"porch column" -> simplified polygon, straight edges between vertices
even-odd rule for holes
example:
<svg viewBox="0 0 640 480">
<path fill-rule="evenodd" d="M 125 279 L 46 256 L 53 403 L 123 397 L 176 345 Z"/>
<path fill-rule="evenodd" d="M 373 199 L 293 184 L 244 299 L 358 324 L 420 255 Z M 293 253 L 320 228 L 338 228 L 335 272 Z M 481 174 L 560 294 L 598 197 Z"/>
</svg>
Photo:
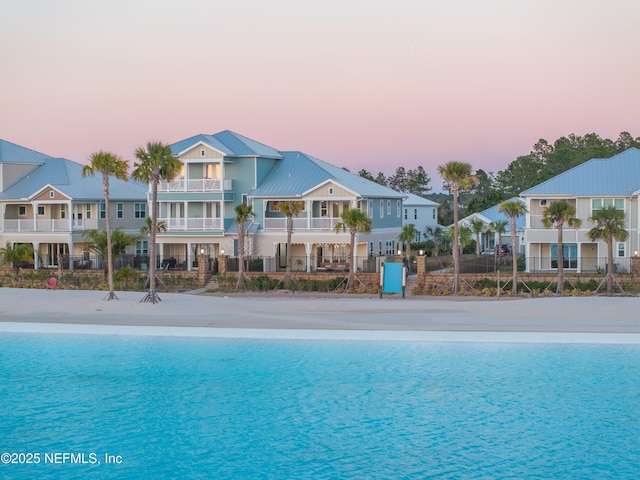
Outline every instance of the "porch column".
<svg viewBox="0 0 640 480">
<path fill-rule="evenodd" d="M 184 230 L 188 230 L 188 201 L 184 201 L 183 203 L 184 205 Z M 185 184 L 187 180 L 185 178 Z"/>
<path fill-rule="evenodd" d="M 74 246 L 73 241 L 70 241 L 68 244 L 69 258 L 69 270 L 74 270 L 73 253 Z"/>
<path fill-rule="evenodd" d="M 306 202 L 307 230 L 311 230 L 312 207 L 312 202 L 311 200 L 307 200 Z"/>
<path fill-rule="evenodd" d="M 33 206 L 33 217 L 34 231 L 38 232 L 38 220 L 37 222 L 38 203 L 34 203 Z"/>
<path fill-rule="evenodd" d="M 34 270 L 38 270 L 39 268 L 39 245 L 41 245 L 37 242 L 32 242 L 32 244 L 34 252 Z"/>
<path fill-rule="evenodd" d="M 192 270 L 192 245 L 191 243 L 187 243 L 187 270 L 190 271 Z"/>
<path fill-rule="evenodd" d="M 312 243 L 305 243 L 306 263 L 306 271 L 309 272 L 311 271 L 311 261 Z"/>
</svg>

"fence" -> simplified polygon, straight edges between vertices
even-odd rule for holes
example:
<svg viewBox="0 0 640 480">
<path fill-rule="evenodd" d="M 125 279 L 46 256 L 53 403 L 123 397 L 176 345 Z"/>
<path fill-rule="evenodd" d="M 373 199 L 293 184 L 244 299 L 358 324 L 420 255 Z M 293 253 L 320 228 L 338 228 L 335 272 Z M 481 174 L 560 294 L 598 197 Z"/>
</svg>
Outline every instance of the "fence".
<svg viewBox="0 0 640 480">
<path fill-rule="evenodd" d="M 608 273 L 608 261 L 607 257 L 583 257 L 581 258 L 567 258 L 563 259 L 563 269 L 573 272 L 588 273 Z M 527 260 L 527 267 L 529 272 L 534 273 L 542 273 L 555 272 L 559 266 L 556 258 L 546 257 L 529 257 Z M 618 258 L 614 257 L 614 273 L 627 273 L 631 272 L 631 258 Z"/>
</svg>

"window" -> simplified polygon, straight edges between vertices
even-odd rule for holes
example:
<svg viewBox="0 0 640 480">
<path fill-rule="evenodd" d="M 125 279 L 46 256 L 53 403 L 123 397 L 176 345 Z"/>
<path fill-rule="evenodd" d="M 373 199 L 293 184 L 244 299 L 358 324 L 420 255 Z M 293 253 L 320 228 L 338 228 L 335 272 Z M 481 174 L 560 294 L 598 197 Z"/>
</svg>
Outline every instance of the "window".
<svg viewBox="0 0 640 480">
<path fill-rule="evenodd" d="M 248 194 L 242 194 L 241 197 L 241 201 L 243 205 L 248 205 Z"/>
<path fill-rule="evenodd" d="M 201 157 L 205 157 L 206 156 L 206 152 L 205 149 L 201 149 L 200 153 Z"/>
<path fill-rule="evenodd" d="M 563 243 L 563 268 L 577 268 L 577 243 L 569 243 L 567 244 Z M 558 244 L 551 244 L 551 268 L 558 268 Z"/>
<path fill-rule="evenodd" d="M 147 255 L 148 253 L 148 240 L 142 240 L 136 242 L 136 255 L 138 256 L 143 255 Z"/>
<path fill-rule="evenodd" d="M 408 218 L 408 210 L 406 207 L 404 210 L 404 220 L 407 220 Z"/>
<path fill-rule="evenodd" d="M 38 206 L 38 215 L 41 216 L 45 214 L 45 207 L 43 206 Z"/>
<path fill-rule="evenodd" d="M 26 206 L 24 205 L 20 205 L 18 208 L 19 217 L 20 216 L 26 216 Z"/>
<path fill-rule="evenodd" d="M 91 204 L 86 204 L 86 219 L 90 219 L 91 217 Z"/>
<path fill-rule="evenodd" d="M 135 203 L 134 206 L 134 218 L 143 219 L 141 218 L 146 218 L 146 204 L 144 203 Z"/>
<path fill-rule="evenodd" d="M 119 219 L 123 219 L 124 217 L 124 207 L 123 203 L 117 203 L 117 205 L 116 209 L 117 213 L 116 217 Z"/>
<path fill-rule="evenodd" d="M 625 257 L 626 248 L 626 244 L 622 242 L 618 243 L 617 244 L 617 256 L 620 257 Z"/>
<path fill-rule="evenodd" d="M 373 201 L 374 200 L 370 199 L 368 201 L 368 216 L 371 218 L 373 218 Z"/>
<path fill-rule="evenodd" d="M 397 217 L 400 218 L 401 216 L 401 201 L 399 200 L 397 200 L 396 211 L 397 209 Z"/>
<path fill-rule="evenodd" d="M 384 218 L 384 200 L 380 200 L 380 218 Z"/>
<path fill-rule="evenodd" d="M 99 218 L 101 219 L 105 219 L 106 217 L 106 204 L 104 203 L 100 203 L 99 214 Z"/>
<path fill-rule="evenodd" d="M 435 219 L 436 219 L 436 210 L 434 207 L 432 210 L 432 218 Z"/>
<path fill-rule="evenodd" d="M 414 220 L 417 220 L 418 216 L 418 211 L 417 209 L 418 208 L 414 209 Z"/>
<path fill-rule="evenodd" d="M 55 193 L 52 189 L 50 192 L 49 190 L 49 197 L 53 199 L 55 197 Z"/>
<path fill-rule="evenodd" d="M 66 204 L 61 204 L 60 207 L 60 217 L 61 219 L 65 219 L 66 217 Z"/>
<path fill-rule="evenodd" d="M 334 189 L 333 187 L 329 187 L 328 189 L 328 193 L 329 195 L 333 195 L 334 193 Z"/>
<path fill-rule="evenodd" d="M 391 215 L 391 200 L 387 200 L 387 215 Z"/>
<path fill-rule="evenodd" d="M 617 210 L 624 211 L 624 199 L 620 198 L 615 199 L 592 199 L 592 213 L 605 207 L 614 205 Z"/>
</svg>

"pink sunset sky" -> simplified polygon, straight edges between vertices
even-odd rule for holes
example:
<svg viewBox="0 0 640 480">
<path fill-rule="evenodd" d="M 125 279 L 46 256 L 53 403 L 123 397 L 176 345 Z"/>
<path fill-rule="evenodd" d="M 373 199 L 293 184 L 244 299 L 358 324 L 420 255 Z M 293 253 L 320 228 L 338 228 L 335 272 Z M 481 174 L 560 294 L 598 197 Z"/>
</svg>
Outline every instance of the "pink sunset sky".
<svg viewBox="0 0 640 480">
<path fill-rule="evenodd" d="M 361 168 L 390 175 L 399 166 L 415 168 L 420 164 L 429 172 L 435 192 L 443 185 L 435 168 L 451 160 L 467 161 L 476 169 L 498 172 L 520 155 L 528 154 L 540 137 L 552 142 L 562 135 L 596 133 L 615 140 L 623 130 L 640 137 L 640 65 L 638 61 L 640 2 L 636 0 L 324 0 L 320 1 L 270 0 L 114 0 L 101 2 L 81 0 L 0 0 L 0 138 L 49 154 L 84 163 L 91 153 L 103 148 L 132 161 L 135 148 L 153 139 L 171 143 L 196 134 L 231 130 L 281 150 L 299 150 L 357 173 Z"/>
</svg>

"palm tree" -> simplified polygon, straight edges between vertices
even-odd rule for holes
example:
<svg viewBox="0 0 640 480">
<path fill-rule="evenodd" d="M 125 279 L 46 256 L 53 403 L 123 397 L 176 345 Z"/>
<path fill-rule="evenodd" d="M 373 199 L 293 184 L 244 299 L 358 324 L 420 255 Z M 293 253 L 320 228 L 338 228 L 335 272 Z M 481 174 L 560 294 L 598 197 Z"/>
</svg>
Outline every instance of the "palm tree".
<svg viewBox="0 0 640 480">
<path fill-rule="evenodd" d="M 434 225 L 430 225 L 426 227 L 424 232 L 426 238 L 431 238 L 434 244 L 433 251 L 433 256 L 438 259 L 439 254 L 440 242 L 442 239 L 444 233 L 443 229 L 440 225 L 436 224 Z"/>
<path fill-rule="evenodd" d="M 592 241 L 603 240 L 607 243 L 607 273 L 606 277 L 607 281 L 607 295 L 612 295 L 613 291 L 614 272 L 613 265 L 613 238 L 621 242 L 626 240 L 628 233 L 625 227 L 625 216 L 624 211 L 618 209 L 613 205 L 608 205 L 594 212 L 590 220 L 594 223 L 594 227 L 587 232 L 588 236 Z"/>
<path fill-rule="evenodd" d="M 144 224 L 140 229 L 140 235 L 147 238 L 150 234 L 152 227 L 152 217 L 147 217 Z M 156 226 L 156 232 L 167 232 L 166 222 L 159 220 Z"/>
<path fill-rule="evenodd" d="M 517 294 L 517 248 L 518 243 L 517 243 L 516 220 L 517 217 L 523 215 L 527 212 L 527 208 L 521 201 L 515 200 L 508 200 L 499 205 L 498 210 L 507 214 L 510 218 L 510 229 L 511 241 L 513 278 L 512 279 L 512 292 L 515 297 Z"/>
<path fill-rule="evenodd" d="M 286 268 L 285 275 L 280 279 L 279 283 L 283 283 L 285 287 L 290 288 L 293 286 L 292 291 L 297 287 L 297 283 L 295 279 L 292 275 L 292 244 L 293 222 L 293 215 L 297 216 L 303 208 L 304 203 L 297 201 L 290 200 L 288 201 L 280 202 L 279 205 L 280 211 L 285 214 L 286 218 L 287 243 L 286 252 Z"/>
<path fill-rule="evenodd" d="M 469 226 L 472 232 L 476 238 L 476 256 L 480 258 L 481 252 L 481 243 L 480 238 L 485 229 L 485 223 L 481 220 L 477 218 L 474 218 L 470 220 Z"/>
<path fill-rule="evenodd" d="M 148 277 L 149 281 L 149 293 L 140 301 L 155 303 L 161 300 L 156 291 L 156 234 L 158 230 L 157 209 L 157 195 L 158 185 L 161 180 L 170 181 L 176 177 L 180 170 L 182 162 L 172 154 L 171 147 L 160 142 L 148 142 L 146 148 L 140 147 L 136 149 L 135 155 L 138 160 L 134 165 L 133 178 L 138 181 L 151 184 L 152 197 L 151 202 L 151 224 L 149 232 L 149 256 L 150 256 Z"/>
<path fill-rule="evenodd" d="M 574 206 L 570 204 L 565 200 L 560 200 L 552 203 L 544 210 L 542 220 L 543 225 L 547 228 L 557 228 L 558 232 L 557 249 L 557 264 L 558 278 L 557 293 L 560 294 L 564 292 L 563 257 L 563 227 L 565 223 L 569 226 L 578 229 L 581 224 L 581 220 L 576 217 L 576 211 Z"/>
<path fill-rule="evenodd" d="M 139 237 L 124 233 L 121 228 L 116 228 L 111 233 L 111 256 L 108 255 L 108 243 L 106 230 L 89 230 L 84 233 L 84 237 L 88 248 L 99 256 L 108 258 L 107 263 L 111 260 L 111 271 L 114 271 L 113 262 L 115 258 L 125 253 L 127 247 L 134 244 Z M 108 275 L 109 265 L 105 266 L 105 275 Z"/>
<path fill-rule="evenodd" d="M 465 225 L 461 225 L 458 232 L 459 238 L 459 253 L 462 255 L 466 246 L 471 243 L 473 234 L 471 229 Z"/>
<path fill-rule="evenodd" d="M 494 222 L 491 222 L 489 226 L 489 230 L 493 232 L 497 235 L 497 242 L 494 246 L 494 257 L 496 264 L 502 252 L 502 236 L 506 233 L 506 229 L 508 224 L 508 220 L 498 220 Z"/>
<path fill-rule="evenodd" d="M 411 265 L 411 242 L 415 241 L 416 237 L 419 233 L 414 224 L 410 223 L 411 224 L 403 225 L 401 232 L 398 237 L 398 240 L 404 244 L 408 270 L 410 271 Z"/>
<path fill-rule="evenodd" d="M 355 242 L 358 232 L 370 233 L 372 228 L 372 221 L 367 214 L 356 208 L 346 208 L 341 215 L 341 221 L 335 227 L 335 232 L 338 233 L 349 230 L 350 235 L 349 264 L 349 269 L 346 286 L 345 290 L 350 290 L 353 285 L 353 278 L 358 279 L 355 275 L 356 270 L 355 253 Z"/>
<path fill-rule="evenodd" d="M 444 181 L 448 183 L 453 194 L 453 223 L 454 229 L 452 237 L 454 248 L 452 247 L 454 268 L 453 289 L 453 293 L 457 294 L 459 290 L 460 268 L 460 256 L 458 248 L 459 235 L 458 232 L 458 205 L 459 195 L 461 190 L 466 190 L 478 183 L 477 178 L 471 175 L 471 165 L 464 162 L 451 161 L 444 165 L 438 166 L 438 172 Z"/>
<path fill-rule="evenodd" d="M 12 246 L 10 242 L 6 241 L 6 246 L 0 249 L 0 258 L 3 263 L 11 264 L 14 279 L 16 282 L 19 278 L 20 264 L 25 263 L 33 264 L 34 262 L 33 253 L 34 255 L 33 246 L 30 244 L 15 244 Z"/>
<path fill-rule="evenodd" d="M 111 244 L 112 243 L 111 232 L 111 224 L 109 204 L 109 177 L 114 176 L 117 180 L 128 181 L 128 162 L 122 159 L 118 156 L 108 152 L 100 151 L 92 154 L 89 158 L 90 164 L 83 167 L 82 174 L 83 177 L 90 176 L 100 173 L 102 177 L 105 201 L 106 230 L 107 252 L 108 259 L 107 270 L 107 275 L 109 291 L 106 299 L 111 300 L 118 299 L 114 292 L 113 273 L 113 260 Z"/>
<path fill-rule="evenodd" d="M 254 216 L 254 213 L 251 205 L 243 204 L 236 205 L 235 210 L 236 214 L 235 218 L 238 228 L 238 250 L 239 270 L 236 288 L 246 289 L 249 279 L 245 271 L 245 265 L 244 261 L 245 253 L 245 230 L 244 226 L 247 221 Z"/>
</svg>

